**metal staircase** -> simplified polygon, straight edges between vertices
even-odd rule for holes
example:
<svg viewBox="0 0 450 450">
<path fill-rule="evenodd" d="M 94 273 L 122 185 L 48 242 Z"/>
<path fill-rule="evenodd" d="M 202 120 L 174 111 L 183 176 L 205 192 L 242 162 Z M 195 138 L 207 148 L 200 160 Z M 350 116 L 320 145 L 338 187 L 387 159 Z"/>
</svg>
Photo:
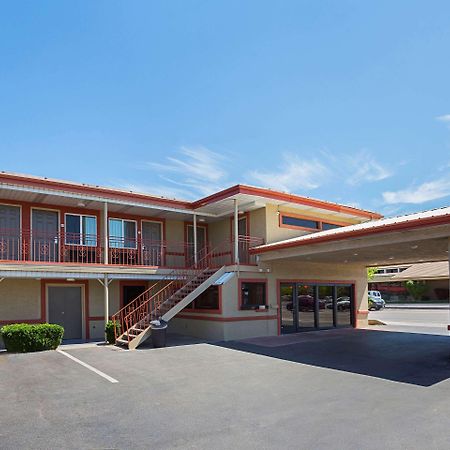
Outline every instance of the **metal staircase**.
<svg viewBox="0 0 450 450">
<path fill-rule="evenodd" d="M 116 344 L 124 346 L 130 350 L 134 349 L 148 338 L 151 333 L 151 321 L 158 319 L 168 321 L 189 304 L 222 276 L 225 272 L 225 262 L 222 255 L 228 255 L 228 252 L 223 252 L 223 245 L 203 255 L 199 254 L 199 259 L 189 269 L 178 269 L 174 270 L 112 316 L 116 332 Z"/>
</svg>

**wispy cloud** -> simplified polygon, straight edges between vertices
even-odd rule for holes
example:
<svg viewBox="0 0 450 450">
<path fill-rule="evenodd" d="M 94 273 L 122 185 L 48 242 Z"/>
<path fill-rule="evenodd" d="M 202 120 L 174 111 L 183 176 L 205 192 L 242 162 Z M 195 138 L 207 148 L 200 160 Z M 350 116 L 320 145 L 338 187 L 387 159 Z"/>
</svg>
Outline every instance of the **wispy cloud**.
<svg viewBox="0 0 450 450">
<path fill-rule="evenodd" d="M 393 172 L 376 160 L 374 156 L 370 154 L 367 150 L 363 150 L 358 153 L 346 158 L 346 169 L 351 168 L 349 171 L 349 175 L 346 181 L 349 185 L 355 186 L 367 182 L 374 182 L 383 180 L 393 175 Z"/>
<path fill-rule="evenodd" d="M 284 191 L 293 192 L 300 189 L 312 190 L 320 186 L 329 175 L 329 170 L 323 163 L 316 159 L 309 160 L 305 160 L 294 154 L 286 153 L 282 155 L 282 164 L 274 171 L 266 171 L 254 170 L 249 173 L 250 178 L 264 186 Z"/>
<path fill-rule="evenodd" d="M 205 196 L 222 189 L 230 184 L 227 167 L 231 161 L 225 156 L 201 146 L 195 147 L 183 147 L 174 155 L 167 156 L 162 162 L 147 162 L 139 167 L 151 172 L 152 183 L 137 184 L 124 182 L 120 183 L 121 187 L 132 190 L 170 197 L 185 199 L 196 199 L 200 196 Z"/>
<path fill-rule="evenodd" d="M 423 183 L 418 186 L 396 191 L 390 191 L 382 193 L 385 203 L 390 204 L 408 203 L 411 204 L 419 204 L 438 199 L 450 196 L 450 179 L 447 177 Z"/>
<path fill-rule="evenodd" d="M 380 181 L 393 175 L 392 171 L 377 161 L 373 155 L 365 149 L 352 154 L 338 154 L 327 151 L 321 151 L 318 156 L 308 159 L 292 153 L 283 153 L 281 164 L 273 170 L 268 171 L 254 170 L 249 173 L 250 178 L 261 185 L 290 192 L 298 190 L 312 190 L 331 182 L 344 182 L 352 187 L 363 183 Z"/>
<path fill-rule="evenodd" d="M 450 124 L 450 114 L 444 114 L 446 115 L 441 115 L 436 117 L 436 120 L 449 124 Z"/>
</svg>

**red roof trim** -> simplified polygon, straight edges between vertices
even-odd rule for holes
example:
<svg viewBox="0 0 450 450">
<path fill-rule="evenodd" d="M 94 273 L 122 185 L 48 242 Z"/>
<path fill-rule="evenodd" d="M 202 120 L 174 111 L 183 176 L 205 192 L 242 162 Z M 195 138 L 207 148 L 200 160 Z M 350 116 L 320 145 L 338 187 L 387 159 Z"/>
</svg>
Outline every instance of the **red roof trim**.
<svg viewBox="0 0 450 450">
<path fill-rule="evenodd" d="M 448 224 L 450 223 L 450 215 L 444 215 L 446 216 L 423 218 L 415 219 L 410 221 L 383 225 L 376 228 L 356 230 L 351 230 L 337 234 L 326 235 L 299 241 L 285 242 L 264 247 L 250 249 L 250 253 L 257 254 L 269 252 L 277 250 L 327 242 L 344 240 L 348 238 L 353 238 L 367 236 L 373 234 L 377 234 L 389 232 L 402 231 L 410 229 Z"/>
<path fill-rule="evenodd" d="M 71 192 L 90 195 L 101 195 L 108 198 L 115 199 L 119 199 L 125 201 L 140 201 L 163 206 L 174 207 L 185 209 L 190 209 L 191 202 L 177 200 L 165 199 L 144 194 L 134 193 L 108 188 L 80 184 L 63 181 L 51 180 L 12 174 L 0 173 L 0 181 L 5 183 L 18 184 L 26 186 L 58 190 L 70 190 Z"/>
<path fill-rule="evenodd" d="M 369 219 L 378 219 L 383 217 L 380 214 L 368 211 L 328 202 L 262 188 L 255 187 L 244 185 L 236 185 L 201 199 L 193 202 L 161 198 L 146 194 L 127 192 L 122 190 L 89 185 L 85 185 L 71 182 L 0 172 L 0 182 L 22 185 L 47 189 L 64 190 L 87 195 L 101 195 L 107 198 L 114 199 L 119 199 L 123 201 L 139 201 L 156 205 L 190 210 L 194 210 L 212 203 L 231 197 L 240 193 L 242 194 L 253 195 L 285 202 L 289 202 L 362 217 Z"/>
<path fill-rule="evenodd" d="M 303 205 L 319 208 L 336 212 L 349 214 L 371 219 L 381 219 L 383 216 L 377 213 L 369 211 L 310 198 L 297 195 L 280 192 L 267 189 L 243 185 L 236 185 L 227 189 L 211 195 L 197 201 L 192 204 L 195 209 L 227 198 L 240 193 L 243 194 L 259 196 L 285 202 L 290 202 Z"/>
</svg>

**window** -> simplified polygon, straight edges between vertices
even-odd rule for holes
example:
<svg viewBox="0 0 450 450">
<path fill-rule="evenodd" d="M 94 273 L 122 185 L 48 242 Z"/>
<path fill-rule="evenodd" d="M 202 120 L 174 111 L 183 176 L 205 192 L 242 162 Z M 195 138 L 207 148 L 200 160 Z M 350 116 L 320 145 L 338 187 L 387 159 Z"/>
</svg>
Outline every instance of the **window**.
<svg viewBox="0 0 450 450">
<path fill-rule="evenodd" d="M 137 248 L 136 241 L 136 229 L 137 225 L 135 221 L 131 220 L 119 219 L 109 219 L 109 248 Z"/>
<path fill-rule="evenodd" d="M 242 282 L 241 287 L 241 309 L 259 309 L 260 306 L 267 306 L 266 291 L 266 282 Z"/>
<path fill-rule="evenodd" d="M 95 216 L 90 216 L 74 214 L 65 214 L 65 243 L 71 245 L 97 246 L 97 220 Z"/>
<path fill-rule="evenodd" d="M 197 297 L 194 302 L 194 309 L 202 309 L 215 310 L 219 310 L 219 286 L 211 286 Z"/>
<path fill-rule="evenodd" d="M 329 230 L 339 228 L 342 226 L 340 225 L 324 222 L 322 222 L 322 230 Z"/>
<path fill-rule="evenodd" d="M 306 228 L 316 230 L 320 229 L 320 222 L 318 221 L 311 220 L 293 216 L 289 216 L 282 214 L 281 217 L 281 225 L 292 227 Z"/>
</svg>

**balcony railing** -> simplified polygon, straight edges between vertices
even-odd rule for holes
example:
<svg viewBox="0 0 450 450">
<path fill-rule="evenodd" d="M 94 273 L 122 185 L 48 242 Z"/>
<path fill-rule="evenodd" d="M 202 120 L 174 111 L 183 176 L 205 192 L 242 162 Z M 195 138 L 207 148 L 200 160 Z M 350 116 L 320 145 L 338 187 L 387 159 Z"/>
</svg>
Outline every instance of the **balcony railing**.
<svg viewBox="0 0 450 450">
<path fill-rule="evenodd" d="M 60 232 L 56 233 L 48 233 L 10 230 L 0 230 L 0 261 L 7 262 L 69 263 L 74 264 L 105 264 L 105 250 L 103 238 L 99 235 Z M 124 266 L 136 266 L 178 268 L 190 267 L 195 263 L 194 246 L 190 243 L 170 241 L 158 241 L 141 239 L 109 237 L 108 264 Z M 226 240 L 218 247 L 220 251 L 212 251 L 211 264 L 216 266 L 233 264 L 235 260 L 234 256 L 235 246 L 233 240 Z M 263 239 L 247 236 L 239 236 L 238 243 L 239 259 L 241 264 L 255 264 L 255 257 L 249 254 L 250 248 L 263 243 Z M 197 260 L 210 251 L 210 245 L 197 249 Z"/>
</svg>

